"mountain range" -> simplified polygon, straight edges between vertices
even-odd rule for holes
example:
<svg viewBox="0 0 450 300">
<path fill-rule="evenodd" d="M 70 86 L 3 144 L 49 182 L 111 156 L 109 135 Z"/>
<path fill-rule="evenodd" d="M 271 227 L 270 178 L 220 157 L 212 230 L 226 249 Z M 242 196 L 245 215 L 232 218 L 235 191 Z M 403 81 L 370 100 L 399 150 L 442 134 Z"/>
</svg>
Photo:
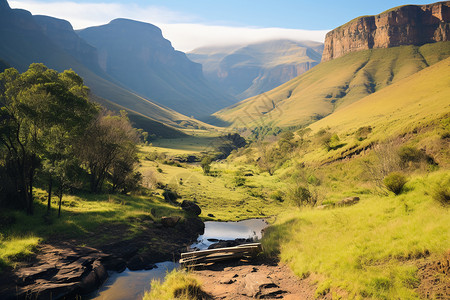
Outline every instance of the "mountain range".
<svg viewBox="0 0 450 300">
<path fill-rule="evenodd" d="M 164 38 L 160 29 L 154 25 L 125 19 L 116 19 L 105 25 L 93 27 L 78 31 L 78 35 L 84 40 L 97 49 L 98 53 L 98 62 L 102 71 L 121 84 L 141 95 L 186 115 L 198 118 L 207 116 L 212 113 L 235 102 L 234 98 L 215 88 L 204 79 L 202 72 L 202 66 L 189 60 L 183 52 L 177 51 L 172 47 L 170 42 Z"/>
<path fill-rule="evenodd" d="M 227 125 L 240 128 L 251 128 L 259 126 L 300 127 L 310 124 L 342 109 L 358 101 L 422 70 L 450 56 L 449 32 L 450 28 L 450 1 L 421 6 L 404 6 L 392 9 L 377 16 L 357 18 L 327 34 L 322 62 L 307 72 L 268 92 L 244 100 L 214 114 L 216 124 Z M 410 38 L 400 40 L 396 33 L 403 37 L 398 23 L 407 23 L 408 12 L 414 12 L 409 15 L 411 24 L 426 23 L 430 26 L 411 26 Z M 375 29 L 361 25 L 362 20 L 375 20 L 381 28 Z M 370 36 L 376 37 L 378 45 L 370 42 Z M 352 47 L 353 43 L 362 47 Z M 381 34 L 380 30 L 389 34 Z M 388 20 L 384 24 L 381 20 Z"/>
<path fill-rule="evenodd" d="M 203 70 L 205 77 L 217 85 L 223 88 L 229 93 L 239 99 L 243 99 L 263 93 L 274 88 L 307 71 L 320 62 L 324 44 L 310 41 L 272 40 L 248 45 L 240 45 L 216 47 L 205 47 L 196 49 L 186 54 L 190 59 L 203 65 Z"/>
</svg>

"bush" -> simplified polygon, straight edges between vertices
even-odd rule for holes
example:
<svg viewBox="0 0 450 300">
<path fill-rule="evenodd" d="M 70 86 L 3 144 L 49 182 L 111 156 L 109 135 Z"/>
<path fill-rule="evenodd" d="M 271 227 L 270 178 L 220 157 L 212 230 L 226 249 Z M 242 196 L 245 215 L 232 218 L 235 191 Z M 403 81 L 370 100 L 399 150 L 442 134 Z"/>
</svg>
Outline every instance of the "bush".
<svg viewBox="0 0 450 300">
<path fill-rule="evenodd" d="M 311 205 L 315 205 L 317 201 L 317 197 L 310 191 L 308 187 L 302 185 L 298 185 L 293 188 L 289 190 L 289 196 L 294 203 L 298 206 Z"/>
<path fill-rule="evenodd" d="M 174 202 L 179 198 L 180 198 L 178 194 L 174 191 L 170 190 L 165 190 L 162 195 L 163 195 L 164 199 L 169 202 Z"/>
<path fill-rule="evenodd" d="M 237 175 L 237 176 L 234 177 L 233 180 L 234 185 L 237 187 L 245 185 L 246 179 L 245 177 Z"/>
<path fill-rule="evenodd" d="M 407 181 L 407 179 L 402 173 L 396 172 L 392 172 L 384 178 L 383 182 L 386 188 L 390 191 L 397 195 L 401 193 Z"/>
<path fill-rule="evenodd" d="M 449 206 L 450 204 L 450 186 L 449 188 L 450 182 L 446 182 L 446 184 L 438 185 L 435 188 L 432 195 L 433 199 L 437 201 L 442 205 L 445 206 Z"/>
<path fill-rule="evenodd" d="M 212 160 L 212 158 L 208 156 L 205 156 L 201 161 L 201 166 L 204 173 L 205 174 L 209 174 L 210 172 Z"/>
<path fill-rule="evenodd" d="M 273 192 L 272 192 L 269 197 L 274 200 L 281 202 L 285 201 L 283 200 L 284 194 L 282 191 L 278 190 L 277 190 Z"/>
</svg>

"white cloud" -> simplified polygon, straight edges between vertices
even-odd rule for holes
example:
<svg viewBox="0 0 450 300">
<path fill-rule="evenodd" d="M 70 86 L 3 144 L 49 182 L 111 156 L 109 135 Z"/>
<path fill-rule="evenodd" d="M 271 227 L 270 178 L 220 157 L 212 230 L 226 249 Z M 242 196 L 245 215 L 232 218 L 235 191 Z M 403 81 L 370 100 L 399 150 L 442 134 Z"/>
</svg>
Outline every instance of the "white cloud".
<svg viewBox="0 0 450 300">
<path fill-rule="evenodd" d="M 46 2 L 35 0 L 15 0 L 8 2 L 12 8 L 20 8 L 28 10 L 35 15 L 40 14 L 68 20 L 75 29 L 80 29 L 105 24 L 116 18 L 127 18 L 154 24 L 162 29 L 164 37 L 171 41 L 175 49 L 183 51 L 188 51 L 198 47 L 213 45 L 224 45 L 250 43 L 273 39 L 283 39 L 323 41 L 327 31 L 297 30 L 298 29 L 238 27 L 199 24 L 196 16 L 188 15 L 162 7 L 154 6 L 142 6 L 134 4 L 102 3 L 79 3 L 71 1 L 57 2 Z"/>
<path fill-rule="evenodd" d="M 327 31 L 316 31 L 280 28 L 265 28 L 243 27 L 235 27 L 197 24 L 157 24 L 162 30 L 165 37 L 171 41 L 175 48 L 185 51 L 192 50 L 199 47 L 214 45 L 220 46 L 224 45 L 245 44 L 276 39 L 309 40 L 323 42 Z"/>
</svg>

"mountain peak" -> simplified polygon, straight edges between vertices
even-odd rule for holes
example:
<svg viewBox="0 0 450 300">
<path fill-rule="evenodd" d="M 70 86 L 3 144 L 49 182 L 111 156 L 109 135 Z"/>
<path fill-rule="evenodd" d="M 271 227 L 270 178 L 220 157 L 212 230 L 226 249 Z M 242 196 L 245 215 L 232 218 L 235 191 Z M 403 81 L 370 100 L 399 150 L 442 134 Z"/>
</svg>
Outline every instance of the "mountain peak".
<svg viewBox="0 0 450 300">
<path fill-rule="evenodd" d="M 7 1 L 8 0 L 0 0 L 0 11 L 9 10 L 11 9 Z"/>
</svg>

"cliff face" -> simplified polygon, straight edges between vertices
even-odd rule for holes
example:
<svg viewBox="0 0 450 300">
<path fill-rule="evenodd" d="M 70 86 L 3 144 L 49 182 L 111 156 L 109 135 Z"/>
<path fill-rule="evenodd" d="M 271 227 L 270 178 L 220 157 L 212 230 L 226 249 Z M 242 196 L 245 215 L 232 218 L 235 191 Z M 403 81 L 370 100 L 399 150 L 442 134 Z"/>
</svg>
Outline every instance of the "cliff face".
<svg viewBox="0 0 450 300">
<path fill-rule="evenodd" d="M 326 36 L 322 61 L 328 61 L 354 51 L 365 50 L 375 48 L 386 48 L 404 45 L 423 45 L 423 44 L 450 40 L 450 1 L 446 1 L 427 5 L 409 5 L 396 8 L 375 16 L 367 16 L 358 18 L 329 32 Z"/>
</svg>

